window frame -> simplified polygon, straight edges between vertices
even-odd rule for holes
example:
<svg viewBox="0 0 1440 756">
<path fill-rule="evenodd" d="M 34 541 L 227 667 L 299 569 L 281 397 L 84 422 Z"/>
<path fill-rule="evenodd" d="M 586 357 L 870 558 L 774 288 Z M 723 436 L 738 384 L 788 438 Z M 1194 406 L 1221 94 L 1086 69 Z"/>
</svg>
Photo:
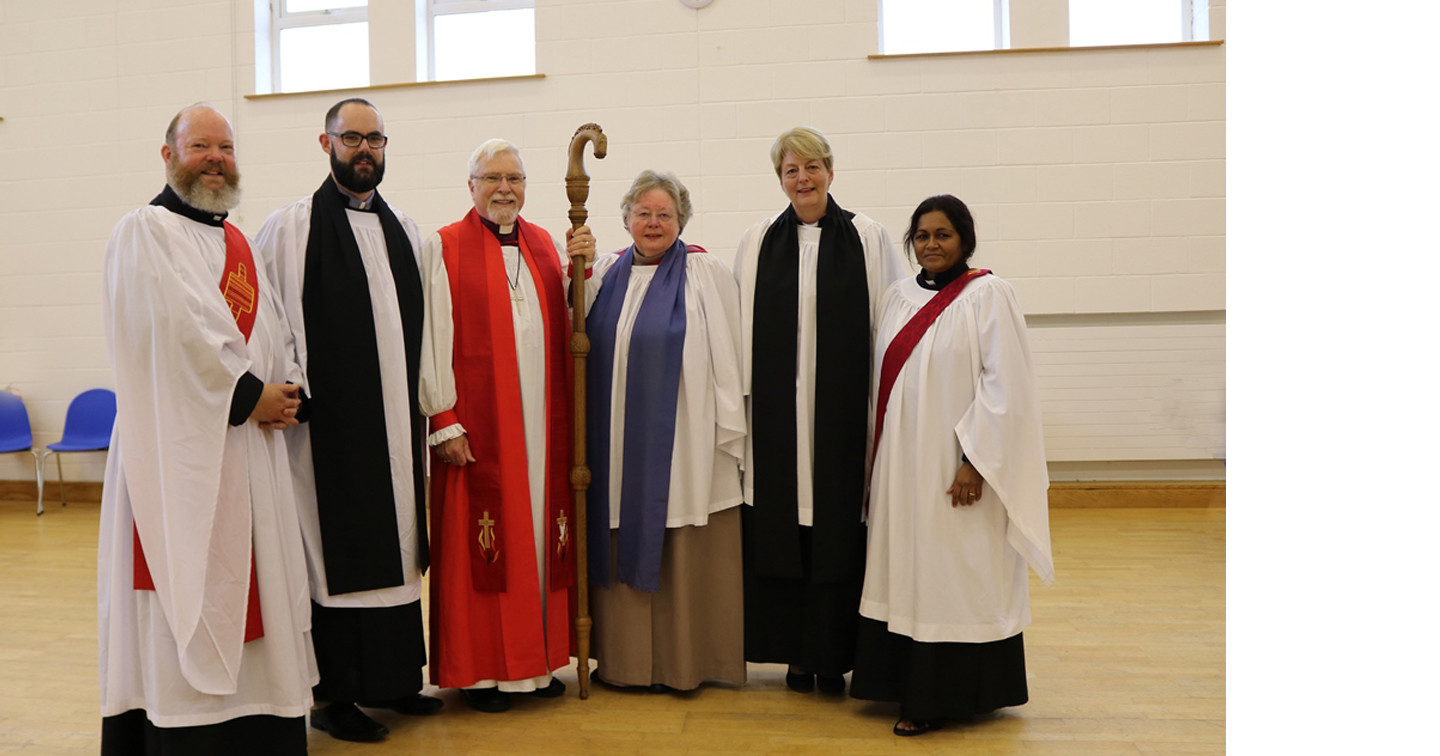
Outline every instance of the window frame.
<svg viewBox="0 0 1440 756">
<path fill-rule="evenodd" d="M 439 16 L 514 10 L 535 10 L 535 0 L 416 0 L 416 41 L 417 63 L 416 67 L 417 81 L 440 81 L 436 77 L 435 20 Z M 537 40 L 532 39 L 532 49 L 538 47 Z M 534 67 L 538 70 L 538 59 Z"/>
<path fill-rule="evenodd" d="M 1209 26 L 1210 0 L 1169 0 L 1178 11 L 1178 21 L 1180 28 L 1180 38 L 1176 40 L 1152 40 L 1140 42 L 1114 43 L 1103 43 L 1098 45 L 1080 44 L 1069 44 L 1069 46 L 1082 49 L 1088 47 L 1108 47 L 1117 44 L 1129 45 L 1140 44 L 1165 44 L 1186 43 L 1198 41 L 1209 41 Z M 1067 44 L 1073 32 L 1073 26 L 1067 17 Z M 1068 10 L 1070 0 L 1066 0 Z"/>
<path fill-rule="evenodd" d="M 1010 0 L 991 0 L 993 23 L 993 45 L 989 50 L 1009 49 L 1010 44 L 1009 9 Z M 877 24 L 880 51 L 881 55 L 893 55 L 926 54 L 908 50 L 901 52 L 889 51 L 885 49 L 885 0 L 879 0 L 879 10 Z M 958 52 L 975 52 L 984 51 L 988 48 L 961 50 L 925 51 L 929 53 Z"/>
<path fill-rule="evenodd" d="M 283 31 L 288 29 L 356 23 L 368 23 L 369 2 L 359 7 L 292 12 L 285 10 L 286 0 L 268 0 L 269 12 L 268 38 L 269 42 L 269 76 L 271 93 L 286 93 L 281 84 L 282 67 L 280 38 Z"/>
<path fill-rule="evenodd" d="M 877 0 L 877 42 L 880 52 L 871 58 L 905 57 L 917 55 L 970 54 L 1032 50 L 1055 50 L 1185 44 L 1204 44 L 1216 41 L 1211 34 L 1211 19 L 1213 0 L 1167 0 L 1177 13 L 1180 26 L 1180 41 L 1155 41 L 1138 43 L 1079 45 L 1070 43 L 1071 25 L 1068 12 L 1069 0 L 993 0 L 994 34 L 994 47 L 987 49 L 959 49 L 924 51 L 912 49 L 899 50 L 886 47 L 886 0 Z M 1065 14 L 1063 20 L 1048 13 L 1046 6 L 1053 8 L 1056 2 L 1062 3 L 1056 11 Z M 1055 24 L 1036 23 L 1037 12 L 1052 18 Z M 1011 17 L 1019 18 L 1021 27 L 1015 27 Z M 1015 46 L 1017 35 L 1022 40 L 1020 48 Z"/>
</svg>

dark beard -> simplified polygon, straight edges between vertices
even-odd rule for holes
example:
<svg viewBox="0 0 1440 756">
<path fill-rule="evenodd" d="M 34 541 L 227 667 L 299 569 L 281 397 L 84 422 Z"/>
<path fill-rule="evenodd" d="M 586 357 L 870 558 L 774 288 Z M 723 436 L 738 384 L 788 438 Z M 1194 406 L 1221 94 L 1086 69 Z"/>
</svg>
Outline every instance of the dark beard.
<svg viewBox="0 0 1440 756">
<path fill-rule="evenodd" d="M 355 194 L 362 194 L 373 190 L 381 183 L 384 173 L 384 159 L 371 152 L 370 157 L 374 171 L 367 177 L 360 177 L 351 163 L 342 162 L 333 150 L 330 155 L 330 161 L 334 177 L 340 186 Z"/>
</svg>

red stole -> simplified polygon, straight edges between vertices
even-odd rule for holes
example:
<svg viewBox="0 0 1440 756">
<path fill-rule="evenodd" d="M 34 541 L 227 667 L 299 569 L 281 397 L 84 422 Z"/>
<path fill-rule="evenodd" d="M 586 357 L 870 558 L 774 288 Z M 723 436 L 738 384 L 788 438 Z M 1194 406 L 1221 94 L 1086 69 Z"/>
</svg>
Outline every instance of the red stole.
<svg viewBox="0 0 1440 756">
<path fill-rule="evenodd" d="M 900 330 L 888 346 L 883 359 L 878 393 L 873 450 L 872 454 L 878 453 L 885 414 L 891 392 L 901 369 L 921 339 L 941 313 L 954 301 L 968 284 L 977 278 L 992 273 L 987 269 L 971 269 L 949 283 L 932 297 Z"/>
<path fill-rule="evenodd" d="M 505 527 L 530 529 L 530 492 L 510 290 L 499 239 L 483 225 L 473 207 L 463 220 L 439 230 L 452 296 L 457 403 L 454 410 L 440 413 L 431 419 L 432 431 L 460 422 L 465 426 L 475 462 L 462 467 L 468 512 L 471 579 L 476 592 L 504 592 L 508 589 Z M 534 281 L 544 322 L 546 421 L 545 465 L 546 547 L 550 591 L 570 587 L 574 582 L 573 515 L 568 476 L 571 461 L 569 392 L 572 368 L 568 353 L 570 330 L 559 258 L 549 236 L 542 229 L 517 218 L 521 255 Z M 516 523 L 505 515 L 506 502 L 527 514 Z M 529 558 L 528 551 L 516 558 Z"/>
<path fill-rule="evenodd" d="M 219 287 L 247 344 L 253 330 L 258 299 L 258 280 L 251 250 L 242 232 L 229 223 L 224 222 L 226 257 Z M 244 643 L 264 636 L 258 596 L 259 592 L 252 545 Z M 147 563 L 137 529 L 132 524 L 134 588 L 138 590 L 155 590 L 155 585 Z"/>
</svg>

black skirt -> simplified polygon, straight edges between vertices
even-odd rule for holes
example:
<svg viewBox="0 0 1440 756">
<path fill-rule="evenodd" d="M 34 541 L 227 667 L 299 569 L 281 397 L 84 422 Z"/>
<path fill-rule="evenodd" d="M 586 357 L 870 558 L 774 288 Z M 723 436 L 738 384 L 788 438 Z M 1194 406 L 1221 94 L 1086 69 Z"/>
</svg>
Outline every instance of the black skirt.
<svg viewBox="0 0 1440 756">
<path fill-rule="evenodd" d="M 794 579 L 758 576 L 749 560 L 744 563 L 744 630 L 745 658 L 748 662 L 793 664 L 808 672 L 829 676 L 838 676 L 850 671 L 855 658 L 856 630 L 863 577 L 831 582 L 814 582 L 809 574 L 812 528 L 800 527 L 801 562 L 805 567 L 805 576 Z M 751 517 L 750 507 L 742 505 L 742 517 Z"/>
<path fill-rule="evenodd" d="M 191 754 L 204 754 L 208 756 L 251 756 L 256 753 L 271 756 L 302 756 L 307 753 L 307 736 L 304 717 L 287 718 L 267 715 L 245 716 L 210 725 L 166 728 L 154 726 L 148 719 L 144 710 L 137 709 L 102 719 L 101 756 L 185 756 Z"/>
<path fill-rule="evenodd" d="M 419 600 L 402 606 L 375 608 L 342 608 L 324 607 L 312 601 L 312 637 L 321 682 L 313 689 L 317 702 L 371 702 L 391 700 L 419 692 L 423 686 L 422 668 L 427 663 L 421 608 Z"/>
<path fill-rule="evenodd" d="M 859 640 L 850 691 L 853 698 L 900 703 L 902 717 L 915 720 L 966 719 L 1004 707 L 1021 705 L 1028 701 L 1022 634 L 989 643 L 921 642 L 890 632 L 886 623 L 862 617 L 859 622 Z"/>
</svg>

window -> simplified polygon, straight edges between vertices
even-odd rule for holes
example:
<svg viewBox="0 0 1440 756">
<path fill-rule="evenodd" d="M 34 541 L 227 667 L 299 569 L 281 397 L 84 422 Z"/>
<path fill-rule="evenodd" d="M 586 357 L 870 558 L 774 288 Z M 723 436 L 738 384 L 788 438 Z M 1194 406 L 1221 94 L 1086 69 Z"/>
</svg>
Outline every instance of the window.
<svg viewBox="0 0 1440 756">
<path fill-rule="evenodd" d="M 261 33 L 257 28 L 257 90 L 275 92 L 290 92 L 360 87 L 370 84 L 368 0 L 269 0 L 265 38 L 268 54 L 262 62 Z"/>
<path fill-rule="evenodd" d="M 1074 46 L 1094 46 L 1178 42 L 1208 40 L 1208 0 L 1069 0 L 1069 45 Z"/>
<path fill-rule="evenodd" d="M 417 0 L 417 22 L 423 7 L 423 23 L 417 23 L 417 80 L 433 81 L 527 75 L 536 73 L 535 44 L 535 13 L 533 0 Z"/>
<path fill-rule="evenodd" d="M 1202 41 L 1209 39 L 1209 0 L 880 0 L 880 54 L 889 55 L 1023 48 L 1081 47 Z"/>
<path fill-rule="evenodd" d="M 1002 49 L 1009 47 L 1008 2 L 1003 0 L 882 0 L 880 14 L 881 54 L 896 54 Z"/>
<path fill-rule="evenodd" d="M 391 0 L 371 4 L 364 0 L 254 0 L 256 92 L 262 94 L 353 88 L 416 82 L 532 75 L 536 74 L 535 16 L 534 0 Z"/>
</svg>

